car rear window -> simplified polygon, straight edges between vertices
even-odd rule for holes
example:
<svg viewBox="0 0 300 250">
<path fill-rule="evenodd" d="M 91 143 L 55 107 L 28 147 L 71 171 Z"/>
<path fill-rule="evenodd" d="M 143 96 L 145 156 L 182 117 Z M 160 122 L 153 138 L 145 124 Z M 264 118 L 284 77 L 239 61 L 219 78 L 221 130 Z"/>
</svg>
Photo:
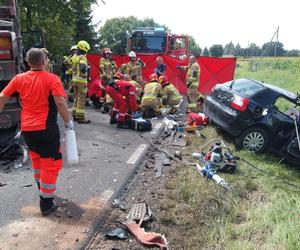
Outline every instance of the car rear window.
<svg viewBox="0 0 300 250">
<path fill-rule="evenodd" d="M 231 86 L 232 90 L 236 91 L 237 92 L 246 97 L 250 97 L 254 95 L 258 92 L 264 89 L 265 87 L 258 83 L 257 82 L 246 79 L 242 79 L 234 81 L 234 83 L 230 82 L 224 84 L 227 86 Z"/>
</svg>

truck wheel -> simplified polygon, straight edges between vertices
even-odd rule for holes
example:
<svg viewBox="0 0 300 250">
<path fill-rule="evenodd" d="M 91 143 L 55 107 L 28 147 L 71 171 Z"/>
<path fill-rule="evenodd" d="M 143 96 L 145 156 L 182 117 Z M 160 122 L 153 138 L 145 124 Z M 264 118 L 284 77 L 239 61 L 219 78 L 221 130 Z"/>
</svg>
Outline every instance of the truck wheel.
<svg viewBox="0 0 300 250">
<path fill-rule="evenodd" d="M 248 129 L 244 132 L 238 137 L 236 139 L 236 147 L 237 149 L 241 149 L 243 148 L 249 151 L 257 153 L 261 153 L 266 151 L 268 147 L 269 143 L 269 136 L 267 132 L 263 129 L 258 127 L 253 127 Z"/>
</svg>

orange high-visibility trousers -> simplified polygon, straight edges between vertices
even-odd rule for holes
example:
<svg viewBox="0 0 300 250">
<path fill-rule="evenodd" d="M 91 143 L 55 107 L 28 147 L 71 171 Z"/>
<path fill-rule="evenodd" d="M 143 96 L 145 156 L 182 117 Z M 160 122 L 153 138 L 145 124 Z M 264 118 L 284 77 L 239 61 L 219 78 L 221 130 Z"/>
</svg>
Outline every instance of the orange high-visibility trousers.
<svg viewBox="0 0 300 250">
<path fill-rule="evenodd" d="M 38 183 L 40 194 L 43 198 L 54 198 L 56 190 L 56 186 L 57 178 L 59 172 L 62 166 L 62 160 L 60 148 L 60 137 L 58 127 L 54 126 L 45 130 L 37 131 L 29 131 L 23 132 L 24 137 L 26 142 L 29 149 L 29 154 L 32 162 L 32 166 L 34 174 L 34 180 Z"/>
</svg>

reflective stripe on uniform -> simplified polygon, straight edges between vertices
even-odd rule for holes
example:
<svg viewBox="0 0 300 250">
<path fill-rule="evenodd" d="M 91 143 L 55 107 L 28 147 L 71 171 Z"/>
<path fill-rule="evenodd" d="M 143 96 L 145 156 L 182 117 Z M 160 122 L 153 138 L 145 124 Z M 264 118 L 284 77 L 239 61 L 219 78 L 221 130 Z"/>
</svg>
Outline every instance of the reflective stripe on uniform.
<svg viewBox="0 0 300 250">
<path fill-rule="evenodd" d="M 79 76 L 73 75 L 72 77 L 72 81 L 75 82 L 82 84 L 86 84 L 87 83 L 87 79 Z"/>
<path fill-rule="evenodd" d="M 48 190 L 55 190 L 56 188 L 56 184 L 46 184 L 42 182 L 40 182 L 40 187 Z"/>
<path fill-rule="evenodd" d="M 40 169 L 33 169 L 35 175 L 36 174 L 40 174 Z"/>
</svg>

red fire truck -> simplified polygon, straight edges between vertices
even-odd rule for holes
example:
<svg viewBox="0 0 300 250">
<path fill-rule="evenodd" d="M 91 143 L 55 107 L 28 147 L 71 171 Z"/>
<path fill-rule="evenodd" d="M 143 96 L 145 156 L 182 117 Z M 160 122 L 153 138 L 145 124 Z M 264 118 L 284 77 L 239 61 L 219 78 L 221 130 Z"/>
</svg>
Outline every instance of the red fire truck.
<svg viewBox="0 0 300 250">
<path fill-rule="evenodd" d="M 20 26 L 18 6 L 17 0 L 2 0 L 0 8 L 0 93 L 4 88 L 16 74 L 20 73 L 26 70 L 26 64 L 24 58 L 24 56 L 27 50 L 32 47 L 44 47 L 44 42 L 42 32 L 38 31 L 28 31 L 21 35 Z M 8 150 L 15 145 L 17 145 L 20 137 L 19 127 L 20 117 L 20 104 L 18 95 L 14 94 L 5 106 L 3 111 L 0 115 L 0 160 L 3 155 L 8 156 Z"/>
<path fill-rule="evenodd" d="M 128 51 L 135 51 L 138 55 L 157 54 L 167 54 L 171 56 L 178 57 L 178 58 L 185 57 L 189 55 L 189 51 L 188 47 L 189 45 L 188 40 L 188 36 L 184 35 L 175 35 L 170 33 L 163 28 L 145 27 L 143 28 L 138 28 L 131 33 L 128 37 Z"/>
</svg>

